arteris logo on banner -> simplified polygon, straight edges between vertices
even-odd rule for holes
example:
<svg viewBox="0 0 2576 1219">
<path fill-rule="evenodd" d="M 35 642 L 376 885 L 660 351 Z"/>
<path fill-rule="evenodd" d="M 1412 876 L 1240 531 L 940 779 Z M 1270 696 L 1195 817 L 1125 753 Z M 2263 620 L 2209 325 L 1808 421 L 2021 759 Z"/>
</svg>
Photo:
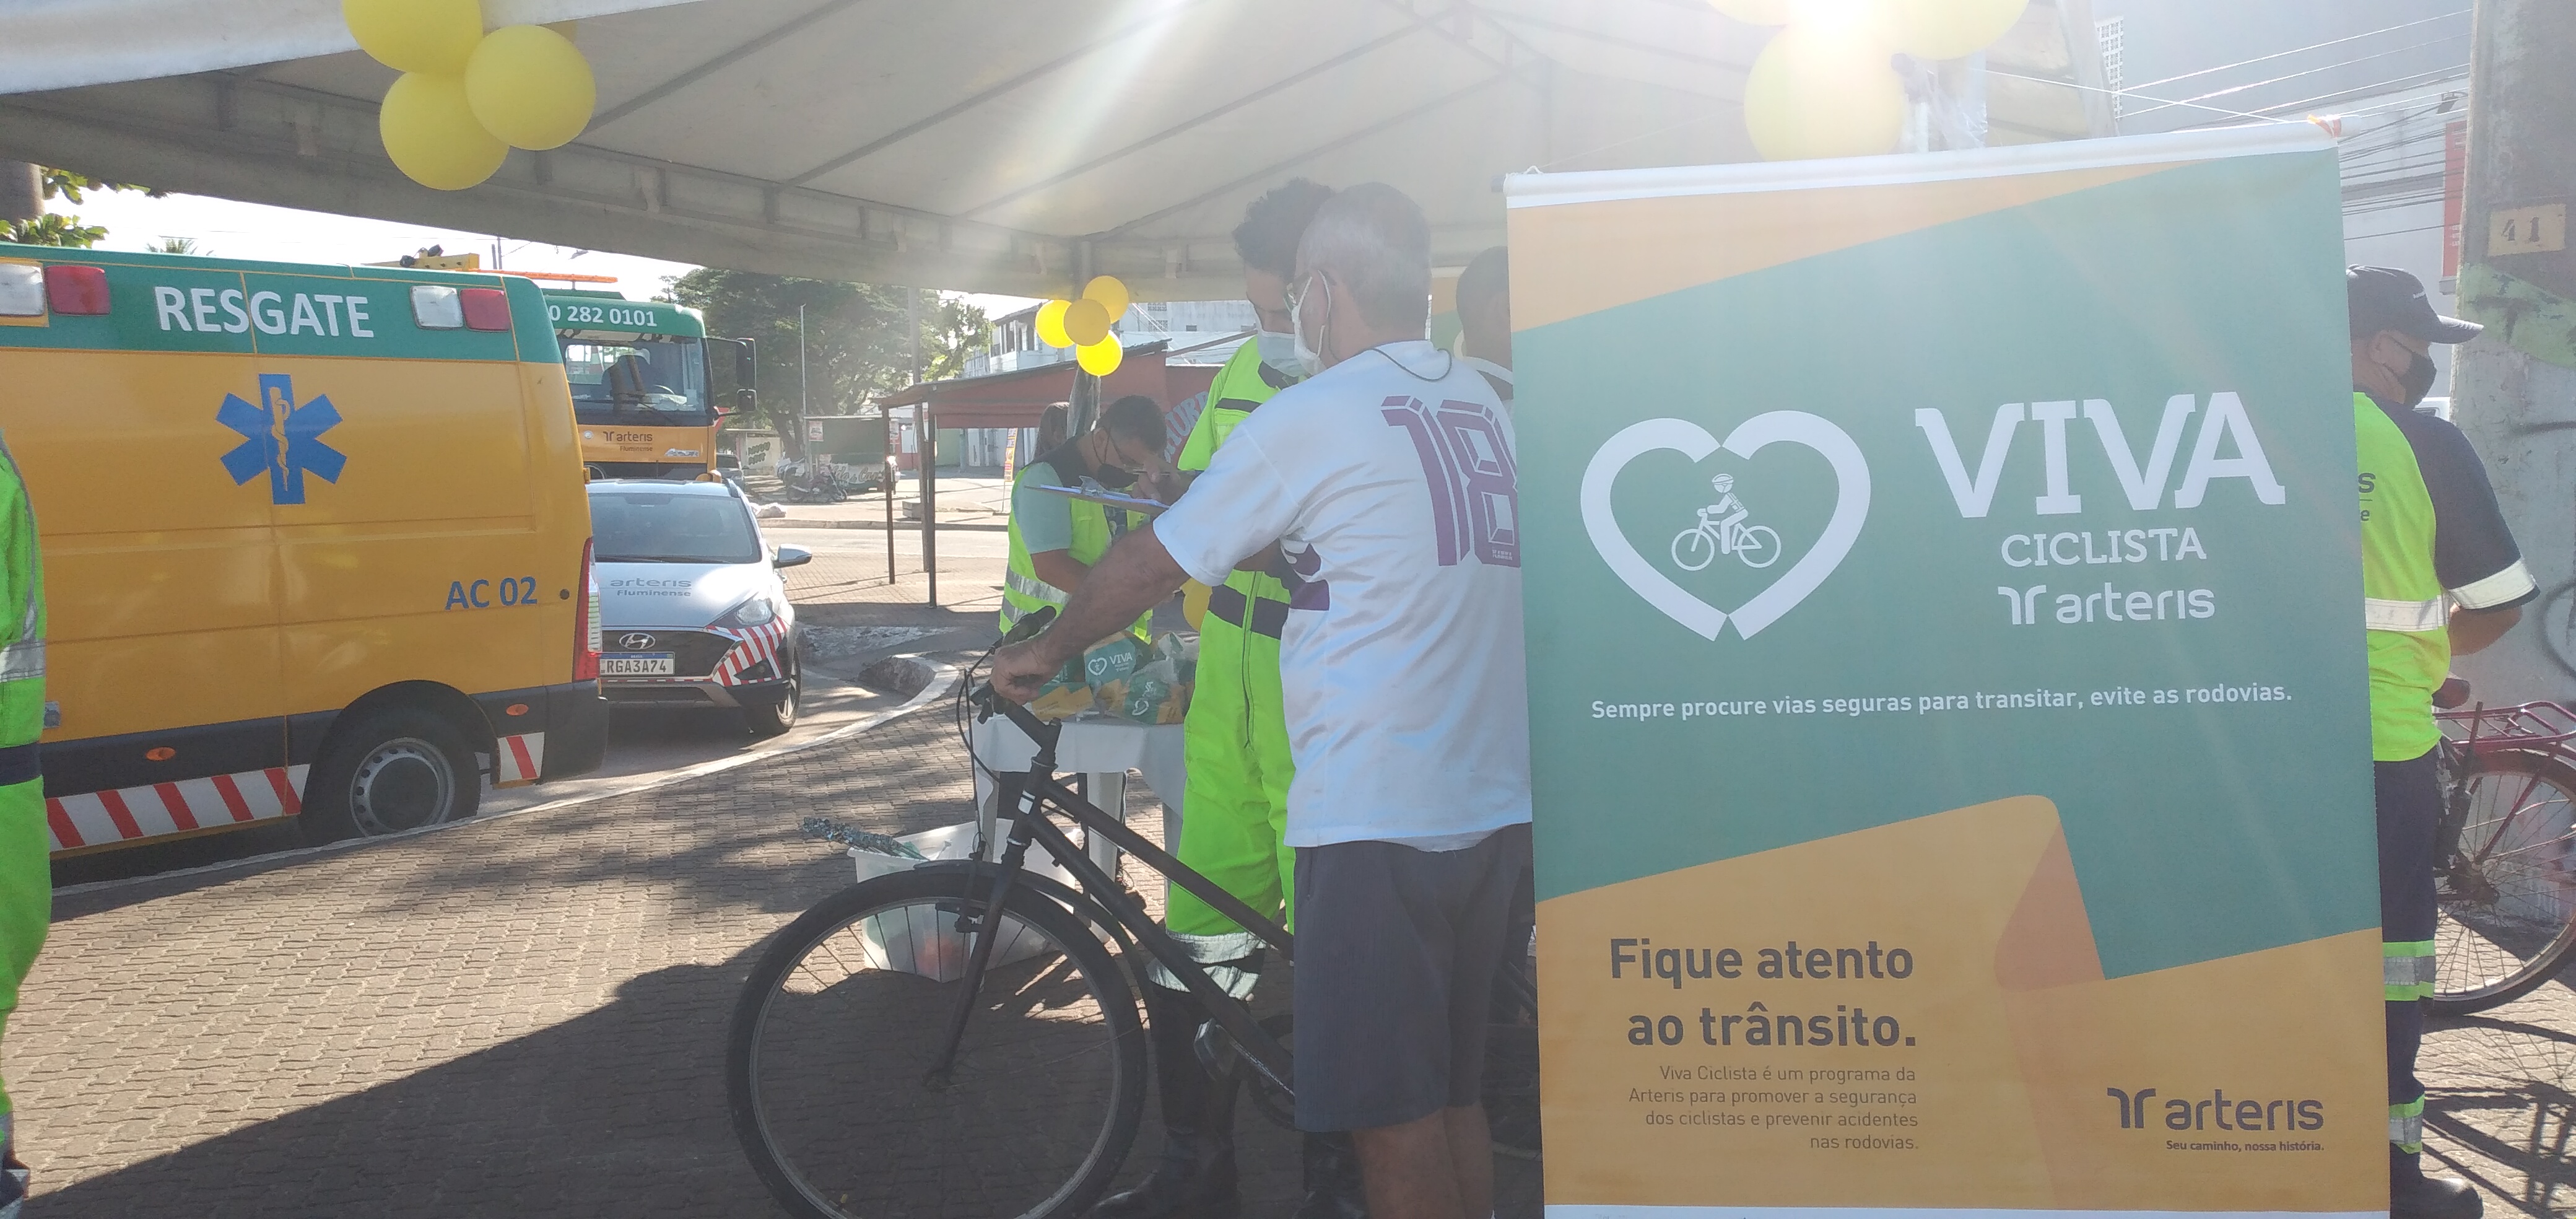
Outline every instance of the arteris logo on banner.
<svg viewBox="0 0 2576 1219">
<path fill-rule="evenodd" d="M 1868 516 L 1873 491 L 1869 464 L 1848 432 L 1820 415 L 1777 410 L 1744 420 L 1722 441 L 1694 422 L 1670 418 L 1642 420 L 1616 433 L 1595 452 L 1584 473 L 1580 501 L 1587 534 L 1602 559 L 1634 593 L 1679 624 L 1714 642 L 1730 623 L 1740 638 L 1749 639 L 1810 597 L 1851 553 Z M 2025 424 L 2039 424 L 2042 492 L 2031 503 L 2036 517 L 2083 513 L 2085 497 L 2073 490 L 2067 424 L 2080 418 L 2090 425 L 2121 501 L 2135 512 L 2198 508 L 2216 479 L 2243 478 L 2260 505 L 2281 505 L 2286 499 L 2238 394 L 2224 391 L 2208 395 L 2205 414 L 2195 394 L 2170 397 L 2143 454 L 2133 447 L 2117 412 L 2105 399 L 2007 403 L 1995 409 L 1972 472 L 1943 411 L 1926 407 L 1912 413 L 1923 449 L 1962 520 L 1983 520 L 1994 512 L 2003 473 Z M 1674 570 L 1694 574 L 1728 559 L 1754 571 L 1771 570 L 1790 551 L 1805 550 L 1772 581 L 1729 610 L 1684 587 L 1632 543 L 1615 516 L 1612 492 L 1621 473 L 1642 456 L 1672 450 L 1700 464 L 1721 450 L 1747 460 L 1774 443 L 1805 447 L 1825 458 L 1835 482 L 1831 515 L 1811 542 L 1757 521 L 1730 472 L 1709 477 L 1712 499 L 1666 547 Z M 2107 561 L 2093 550 L 2090 532 L 2008 534 L 1999 549 L 2009 567 Z M 2108 561 L 2119 563 L 2122 545 L 2142 553 L 2149 535 L 2176 534 L 2186 554 L 2200 545 L 2188 528 L 2108 532 Z M 2014 626 L 2038 621 L 2037 588 L 2006 590 Z M 2179 616 L 2210 617 L 2208 590 L 2196 590 L 2174 603 Z M 2190 416 L 2203 414 L 2178 483 L 2171 485 Z M 2069 542 L 2080 542 L 2087 558 L 2066 558 Z M 2156 536 L 2156 543 L 2170 556 L 2170 539 Z"/>
</svg>

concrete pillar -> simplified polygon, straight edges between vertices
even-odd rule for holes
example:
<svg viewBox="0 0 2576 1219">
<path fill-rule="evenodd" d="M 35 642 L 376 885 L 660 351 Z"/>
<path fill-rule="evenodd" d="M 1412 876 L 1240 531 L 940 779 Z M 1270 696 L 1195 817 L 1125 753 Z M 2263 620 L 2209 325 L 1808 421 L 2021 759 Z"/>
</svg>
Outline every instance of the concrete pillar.
<svg viewBox="0 0 2576 1219">
<path fill-rule="evenodd" d="M 2473 683 L 2476 700 L 2491 705 L 2546 699 L 2576 705 L 2576 458 L 2576 254 L 2567 245 L 2566 213 L 2576 194 L 2576 74 L 2568 71 L 2564 48 L 2576 45 L 2576 8 L 2558 0 L 2478 0 L 2474 25 L 2468 158 L 2458 291 L 2460 313 L 2489 329 L 2458 353 L 2454 377 L 2455 418 L 2486 461 L 2504 513 L 2542 592 L 2515 630 L 2483 653 L 2455 660 L 2454 668 Z"/>
</svg>

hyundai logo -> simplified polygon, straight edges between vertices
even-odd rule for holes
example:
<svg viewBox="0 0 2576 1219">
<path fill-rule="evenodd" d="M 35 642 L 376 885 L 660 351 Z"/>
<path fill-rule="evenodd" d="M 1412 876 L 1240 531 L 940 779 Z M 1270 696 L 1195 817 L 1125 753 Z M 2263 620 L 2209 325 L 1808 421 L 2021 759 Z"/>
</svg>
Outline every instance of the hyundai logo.
<svg viewBox="0 0 2576 1219">
<path fill-rule="evenodd" d="M 654 635 L 638 632 L 622 634 L 617 641 L 621 650 L 630 651 L 643 651 L 650 650 L 656 642 Z"/>
</svg>

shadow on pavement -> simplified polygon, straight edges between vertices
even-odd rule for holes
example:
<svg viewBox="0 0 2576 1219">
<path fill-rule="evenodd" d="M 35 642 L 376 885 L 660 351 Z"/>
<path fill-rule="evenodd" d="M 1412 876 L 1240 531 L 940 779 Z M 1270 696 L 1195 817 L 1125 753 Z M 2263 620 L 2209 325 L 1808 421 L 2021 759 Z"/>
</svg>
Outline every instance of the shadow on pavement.
<svg viewBox="0 0 2576 1219">
<path fill-rule="evenodd" d="M 372 1089 L 316 1105 L 38 1196 L 43 1213 L 58 1216 L 306 1216 L 609 1215 L 770 1216 L 780 1214 L 736 1148 L 727 1118 L 719 1065 L 726 1017 L 749 952 L 721 967 L 678 965 L 632 978 L 598 1011 Z"/>
<path fill-rule="evenodd" d="M 2576 1212 L 2576 1167 L 2568 1157 L 2576 1147 L 2576 1034 L 2516 1020 L 2474 1016 L 2432 1020 L 2427 1036 L 2428 1058 L 2438 1053 L 2446 1065 L 2439 1079 L 2430 1081 L 2425 1123 L 2443 1137 L 2428 1144 L 2428 1169 L 2436 1158 L 2527 1215 L 2548 1219 Z M 2480 1158 L 2507 1170 L 2503 1180 Z M 2471 1154 L 2451 1155 L 2453 1147 Z"/>
</svg>

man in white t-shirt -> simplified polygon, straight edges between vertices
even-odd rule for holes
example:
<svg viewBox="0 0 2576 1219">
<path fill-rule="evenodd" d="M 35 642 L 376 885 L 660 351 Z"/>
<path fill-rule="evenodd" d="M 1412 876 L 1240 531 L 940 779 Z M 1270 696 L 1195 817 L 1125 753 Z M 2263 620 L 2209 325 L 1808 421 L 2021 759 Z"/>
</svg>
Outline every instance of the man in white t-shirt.
<svg viewBox="0 0 2576 1219">
<path fill-rule="evenodd" d="M 1319 211 L 1301 243 L 1291 300 L 1301 352 L 1319 371 L 1240 424 L 1182 503 L 1105 555 L 1046 635 L 996 654 L 992 684 L 1008 697 L 1028 698 L 1082 646 L 1169 596 L 1187 575 L 1211 584 L 1276 541 L 1294 609 L 1282 635 L 1283 688 L 1294 763 L 1286 841 L 1297 849 L 1296 1100 L 1301 1129 L 1354 1131 L 1372 1219 L 1486 1219 L 1492 1208 L 1490 1144 L 1479 1092 L 1490 992 L 1513 891 L 1528 860 L 1530 801 L 1515 466 L 1511 422 L 1484 377 L 1425 340 L 1430 233 L 1420 209 L 1392 187 L 1372 183 L 1342 191 Z"/>
</svg>

